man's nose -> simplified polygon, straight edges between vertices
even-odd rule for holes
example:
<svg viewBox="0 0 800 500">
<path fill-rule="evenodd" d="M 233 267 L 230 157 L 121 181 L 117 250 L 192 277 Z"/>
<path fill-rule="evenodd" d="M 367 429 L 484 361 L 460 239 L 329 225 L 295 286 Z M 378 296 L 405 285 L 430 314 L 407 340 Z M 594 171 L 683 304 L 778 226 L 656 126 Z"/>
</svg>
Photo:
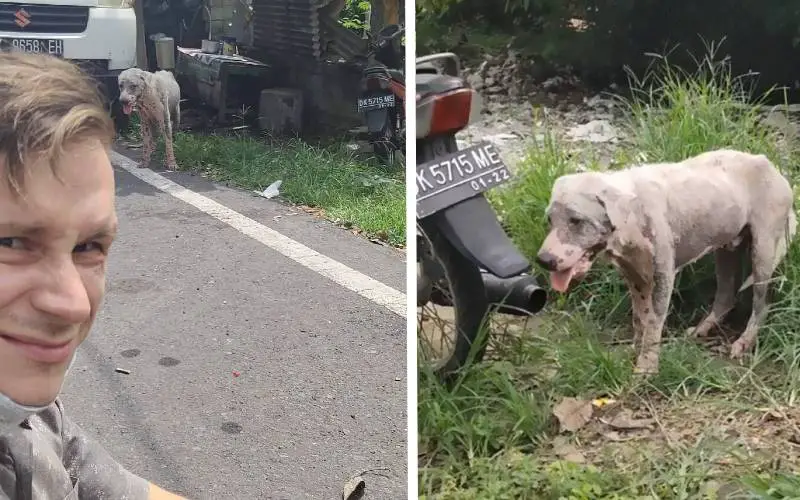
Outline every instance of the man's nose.
<svg viewBox="0 0 800 500">
<path fill-rule="evenodd" d="M 547 270 L 552 271 L 556 271 L 558 263 L 558 258 L 553 254 L 547 251 L 540 251 L 536 257 L 536 261 L 539 265 Z"/>
<path fill-rule="evenodd" d="M 40 311 L 69 324 L 81 323 L 87 321 L 91 314 L 91 305 L 85 283 L 74 263 L 70 260 L 51 268 L 48 276 L 49 282 L 33 293 L 32 300 L 33 307 Z"/>
</svg>

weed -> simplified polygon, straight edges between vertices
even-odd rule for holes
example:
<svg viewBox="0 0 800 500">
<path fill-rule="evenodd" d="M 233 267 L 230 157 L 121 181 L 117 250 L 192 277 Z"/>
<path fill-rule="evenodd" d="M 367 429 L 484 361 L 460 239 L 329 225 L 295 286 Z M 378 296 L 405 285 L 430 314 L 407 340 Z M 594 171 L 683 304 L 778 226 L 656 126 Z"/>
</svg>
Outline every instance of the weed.
<svg viewBox="0 0 800 500">
<path fill-rule="evenodd" d="M 398 246 L 405 245 L 405 178 L 403 170 L 391 171 L 372 162 L 364 161 L 340 145 L 316 147 L 299 140 L 278 141 L 241 134 L 233 135 L 203 135 L 177 132 L 174 139 L 174 150 L 179 168 L 200 172 L 216 181 L 230 182 L 242 188 L 261 191 L 277 180 L 282 180 L 281 197 L 291 202 L 320 209 L 325 217 L 336 223 Z M 158 151 L 163 157 L 163 141 L 160 141 Z"/>
<path fill-rule="evenodd" d="M 760 333 L 757 351 L 741 365 L 685 338 L 681 331 L 700 318 L 713 299 L 714 281 L 713 262 L 707 258 L 682 271 L 675 288 L 658 375 L 644 382 L 632 376 L 633 353 L 630 344 L 630 305 L 624 283 L 610 266 L 597 263 L 584 281 L 566 296 L 554 296 L 541 316 L 492 339 L 489 360 L 465 367 L 454 384 L 444 388 L 423 365 L 419 368 L 418 409 L 421 497 L 442 499 L 483 498 L 588 499 L 797 498 L 800 482 L 785 472 L 800 465 L 800 456 L 789 443 L 800 433 L 794 423 L 800 414 L 794 407 L 800 387 L 800 290 L 792 285 L 800 281 L 800 252 L 795 242 L 776 275 L 770 314 Z M 674 161 L 715 148 L 733 148 L 767 155 L 794 183 L 798 178 L 793 144 L 777 130 L 763 125 L 759 105 L 768 96 L 752 94 L 747 77 L 733 77 L 728 60 L 717 60 L 713 44 L 694 72 L 681 72 L 659 55 L 646 75 L 631 75 L 631 95 L 617 98 L 626 111 L 623 127 L 630 139 L 617 150 L 616 164 Z M 575 170 L 574 152 L 546 127 L 517 170 L 514 183 L 491 193 L 491 200 L 514 240 L 526 255 L 533 258 L 547 231 L 543 214 L 555 178 Z M 575 433 L 558 436 L 552 406 L 565 397 L 610 398 L 631 411 L 647 415 L 652 421 L 645 429 L 612 431 L 594 421 Z M 602 168 L 590 161 L 589 169 Z"/>
</svg>

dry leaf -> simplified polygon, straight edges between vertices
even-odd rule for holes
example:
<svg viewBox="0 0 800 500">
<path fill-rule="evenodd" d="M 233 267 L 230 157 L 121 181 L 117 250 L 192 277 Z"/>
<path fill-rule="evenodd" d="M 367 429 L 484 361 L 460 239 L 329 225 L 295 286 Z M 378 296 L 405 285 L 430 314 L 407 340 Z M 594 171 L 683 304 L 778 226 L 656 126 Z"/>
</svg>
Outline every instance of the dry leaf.
<svg viewBox="0 0 800 500">
<path fill-rule="evenodd" d="M 560 436 L 554 439 L 552 443 L 553 450 L 558 457 L 570 462 L 581 464 L 586 463 L 586 459 L 582 452 L 574 444 L 570 443 L 565 439 Z"/>
<path fill-rule="evenodd" d="M 619 442 L 623 442 L 632 439 L 631 437 L 622 437 L 619 432 L 612 430 L 607 430 L 605 431 L 600 431 L 601 436 L 610 441 Z"/>
<path fill-rule="evenodd" d="M 610 427 L 617 430 L 628 430 L 643 429 L 650 428 L 655 423 L 654 419 L 649 418 L 647 419 L 637 419 L 633 418 L 631 412 L 628 410 L 622 410 L 611 419 L 603 422 Z"/>
<path fill-rule="evenodd" d="M 554 407 L 553 414 L 559 421 L 561 431 L 575 432 L 584 426 L 591 419 L 593 412 L 592 402 L 575 398 L 567 397 Z"/>
<path fill-rule="evenodd" d="M 363 476 L 357 476 L 352 478 L 345 483 L 343 488 L 342 499 L 345 500 L 357 500 L 362 498 L 365 490 L 365 482 Z"/>
</svg>

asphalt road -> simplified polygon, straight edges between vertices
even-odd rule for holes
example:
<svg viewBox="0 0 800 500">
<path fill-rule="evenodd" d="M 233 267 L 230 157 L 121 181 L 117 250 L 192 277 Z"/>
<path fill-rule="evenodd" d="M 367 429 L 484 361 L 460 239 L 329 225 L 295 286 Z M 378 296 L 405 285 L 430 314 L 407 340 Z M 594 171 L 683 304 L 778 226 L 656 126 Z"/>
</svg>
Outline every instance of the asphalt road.
<svg viewBox="0 0 800 500">
<path fill-rule="evenodd" d="M 115 167 L 121 232 L 110 257 L 107 297 L 93 332 L 80 350 L 62 394 L 69 416 L 103 443 L 124 466 L 161 486 L 194 499 L 341 499 L 342 486 L 350 477 L 366 470 L 366 499 L 407 499 L 406 338 L 405 318 L 290 259 L 223 222 Z M 224 187 L 187 174 L 169 172 L 162 175 L 405 294 L 405 261 L 399 252 L 372 243 L 283 204 Z M 115 368 L 129 370 L 131 374 L 116 373 Z"/>
</svg>

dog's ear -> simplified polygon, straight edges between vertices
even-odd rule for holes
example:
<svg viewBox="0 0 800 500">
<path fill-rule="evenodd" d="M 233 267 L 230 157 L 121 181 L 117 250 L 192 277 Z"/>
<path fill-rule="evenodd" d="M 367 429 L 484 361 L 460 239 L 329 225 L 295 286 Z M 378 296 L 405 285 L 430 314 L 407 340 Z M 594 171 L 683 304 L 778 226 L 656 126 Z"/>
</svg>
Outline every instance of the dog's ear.
<svg viewBox="0 0 800 500">
<path fill-rule="evenodd" d="M 623 273 L 628 281 L 632 280 L 644 289 L 652 285 L 655 251 L 653 243 L 645 234 L 645 226 L 646 220 L 643 214 L 643 206 L 635 196 L 612 189 L 606 188 L 597 195 L 597 200 L 605 209 L 613 229 L 606 248 L 610 253 L 621 261 Z"/>
<path fill-rule="evenodd" d="M 608 246 L 612 253 L 623 254 L 631 247 L 643 247 L 652 246 L 644 232 L 644 220 L 640 216 L 642 209 L 640 202 L 635 196 L 606 186 L 595 197 L 605 211 L 612 227 L 612 232 Z"/>
</svg>

